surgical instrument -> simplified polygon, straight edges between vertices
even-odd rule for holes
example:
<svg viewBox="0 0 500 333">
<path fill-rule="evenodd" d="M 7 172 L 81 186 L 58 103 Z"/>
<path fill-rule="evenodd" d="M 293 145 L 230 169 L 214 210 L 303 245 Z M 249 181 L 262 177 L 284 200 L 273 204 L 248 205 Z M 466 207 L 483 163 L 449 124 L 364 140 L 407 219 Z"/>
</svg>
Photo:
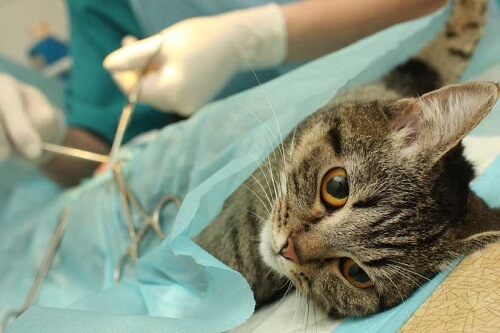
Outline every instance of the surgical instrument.
<svg viewBox="0 0 500 333">
<path fill-rule="evenodd" d="M 130 243 L 125 254 L 121 257 L 114 271 L 114 282 L 119 283 L 121 276 L 123 267 L 128 259 L 126 258 L 131 258 L 134 263 L 138 260 L 139 256 L 138 248 L 141 240 L 145 235 L 149 229 L 153 229 L 157 236 L 162 239 L 167 238 L 161 229 L 160 222 L 160 213 L 162 208 L 172 200 L 179 208 L 181 204 L 180 199 L 170 194 L 165 195 L 158 203 L 154 209 L 152 214 L 148 214 L 127 186 L 123 176 L 122 167 L 123 162 L 121 161 L 113 165 L 113 173 L 118 189 L 120 198 L 122 215 L 124 216 L 127 226 L 130 239 Z M 137 210 L 141 216 L 142 223 L 137 230 L 132 219 L 131 210 L 131 206 Z"/>
<path fill-rule="evenodd" d="M 69 204 L 64 209 L 50 242 L 46 253 L 30 290 L 21 307 L 18 311 L 10 313 L 5 319 L 4 328 L 9 324 L 11 319 L 15 319 L 25 312 L 29 307 L 33 305 L 39 292 L 46 275 L 54 259 L 58 247 L 60 243 L 67 224 L 68 217 L 72 208 Z"/>
<path fill-rule="evenodd" d="M 44 142 L 42 145 L 42 150 L 52 153 L 65 156 L 86 160 L 102 163 L 106 163 L 109 161 L 109 157 L 104 155 L 99 154 L 83 150 L 69 147 L 52 144 Z"/>
</svg>

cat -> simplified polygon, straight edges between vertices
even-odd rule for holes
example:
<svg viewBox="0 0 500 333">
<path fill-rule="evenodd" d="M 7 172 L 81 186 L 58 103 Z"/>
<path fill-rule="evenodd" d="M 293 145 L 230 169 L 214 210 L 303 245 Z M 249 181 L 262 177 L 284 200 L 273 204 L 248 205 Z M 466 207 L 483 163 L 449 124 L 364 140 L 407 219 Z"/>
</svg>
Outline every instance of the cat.
<svg viewBox="0 0 500 333">
<path fill-rule="evenodd" d="M 461 141 L 487 114 L 496 102 L 500 86 L 494 83 L 476 82 L 454 85 L 465 67 L 481 35 L 485 20 L 487 1 L 457 0 L 444 30 L 417 55 L 376 82 L 344 92 L 299 124 L 251 177 L 227 199 L 219 216 L 195 238 L 197 244 L 245 277 L 251 286 L 258 308 L 284 295 L 289 280 L 300 293 L 307 296 L 332 319 L 372 314 L 397 305 L 461 254 L 481 248 L 500 239 L 500 210 L 491 209 L 468 188 L 474 174 L 472 166 L 464 157 Z"/>
</svg>

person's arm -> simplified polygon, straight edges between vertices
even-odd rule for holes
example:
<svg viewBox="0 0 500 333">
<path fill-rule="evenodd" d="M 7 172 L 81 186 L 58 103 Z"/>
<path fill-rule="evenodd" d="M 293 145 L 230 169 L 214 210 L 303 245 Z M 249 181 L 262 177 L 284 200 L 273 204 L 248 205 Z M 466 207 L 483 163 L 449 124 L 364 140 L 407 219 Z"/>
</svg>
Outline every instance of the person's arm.
<svg viewBox="0 0 500 333">
<path fill-rule="evenodd" d="M 102 66 L 102 62 L 106 55 L 120 47 L 123 35 L 130 34 L 141 36 L 141 32 L 128 0 L 119 0 L 107 1 L 104 7 L 101 0 L 73 0 L 67 2 L 71 31 L 70 48 L 73 64 L 65 92 L 65 106 L 68 129 L 63 140 L 57 143 L 63 145 L 101 154 L 107 154 L 116 131 L 117 123 L 126 101 L 122 92 L 116 87 L 109 74 Z M 65 187 L 77 185 L 81 180 L 92 175 L 99 163 L 53 155 L 51 160 L 39 167 L 50 178 Z M 125 133 L 124 142 L 143 131 L 162 126 L 170 120 L 170 115 L 159 113 L 146 106 L 139 106 L 134 110 L 133 123 Z"/>
<path fill-rule="evenodd" d="M 7 74 L 0 73 L 0 161 L 7 159 L 14 158 L 37 166 L 51 178 L 63 186 L 72 186 L 76 184 L 83 178 L 90 176 L 98 164 L 52 154 L 45 151 L 43 147 L 45 143 L 58 145 L 62 144 L 68 146 L 107 155 L 110 146 L 96 135 L 82 129 L 74 128 L 67 128 L 64 113 L 52 105 L 43 93 L 37 88 L 27 84 Z"/>
<path fill-rule="evenodd" d="M 287 28 L 287 54 L 286 61 L 301 61 L 313 59 L 348 45 L 362 38 L 395 24 L 416 18 L 434 11 L 446 3 L 446 0 L 354 0 L 345 1 L 341 0 L 308 0 L 293 3 L 282 6 Z"/>
<path fill-rule="evenodd" d="M 176 112 L 185 116 L 190 115 L 215 96 L 237 72 L 270 68 L 277 66 L 286 61 L 310 60 L 335 50 L 393 24 L 414 18 L 430 12 L 441 6 L 445 0 L 310 0 L 280 6 L 273 4 L 225 13 L 220 15 L 192 18 L 177 23 L 156 35 L 127 45 L 109 55 L 104 62 L 106 69 L 111 72 L 115 81 L 126 94 L 140 79 L 137 74 L 146 68 L 154 57 L 156 70 L 141 78 L 141 92 L 139 100 L 163 111 Z"/>
<path fill-rule="evenodd" d="M 271 40 L 278 38 L 284 38 L 282 51 L 270 51 L 271 55 L 275 57 L 270 65 L 276 65 L 284 60 L 295 61 L 312 59 L 342 47 L 388 26 L 426 14 L 440 7 L 446 0 L 375 0 L 371 1 L 359 0 L 342 1 L 326 0 L 308 0 L 282 6 L 280 11 L 267 11 L 263 23 L 272 27 L 284 23 L 283 36 L 272 36 Z M 125 102 L 124 98 L 112 85 L 108 75 L 101 69 L 101 61 L 107 53 L 120 45 L 121 36 L 127 32 L 138 34 L 138 28 L 132 22 L 130 10 L 119 1 L 113 11 L 117 21 L 100 21 L 94 28 L 85 24 L 89 19 L 82 12 L 81 4 L 69 8 L 75 11 L 72 20 L 73 50 L 75 58 L 73 75 L 68 90 L 67 106 L 70 110 L 69 118 L 70 127 L 62 144 L 102 154 L 107 154 L 121 108 Z M 97 166 L 95 163 L 57 156 L 42 166 L 41 170 L 58 183 L 64 186 L 71 186 L 76 184 L 82 179 L 91 175 Z M 190 40 L 191 44 L 184 45 L 181 53 L 206 67 L 209 62 L 199 60 L 202 56 L 206 61 L 212 54 L 205 49 L 196 47 L 197 40 Z M 193 92 L 189 85 L 180 85 L 191 95 L 186 99 L 181 92 L 173 97 L 174 101 L 166 104 L 161 100 L 158 108 L 175 109 L 176 103 L 195 100 Z M 210 75 L 201 76 L 196 72 L 197 66 L 185 66 L 193 69 L 196 78 L 205 78 L 212 87 L 216 86 Z M 223 51 L 230 39 L 212 43 L 213 47 Z M 260 11 L 247 16 L 255 25 L 259 24 Z M 225 20 L 220 25 L 216 24 L 215 29 L 228 30 Z M 221 68 L 213 68 L 214 74 L 221 78 Z M 100 29 L 105 35 L 93 33 L 90 28 Z M 211 98 L 210 94 L 198 101 L 202 104 Z M 227 70 L 232 61 L 221 60 Z M 165 89 L 151 89 L 165 96 Z M 207 30 L 198 36 L 207 38 Z M 234 22 L 240 18 L 236 15 L 229 22 Z M 236 68 L 226 78 L 234 74 L 240 69 Z M 262 45 L 278 46 L 271 42 Z M 115 30 L 117 26 L 122 26 L 122 31 Z M 175 49 L 177 45 L 169 45 L 170 49 Z M 217 38 L 221 35 L 215 34 L 210 37 Z M 276 20 L 281 22 L 270 22 L 265 20 Z M 263 67 L 269 66 L 263 60 Z M 152 48 L 150 52 L 156 52 L 156 48 Z M 224 85 L 223 79 L 218 85 Z M 276 12 L 279 17 L 272 17 Z M 106 30 L 100 25 L 107 25 Z M 214 27 L 212 19 L 209 24 Z M 206 29 L 202 23 L 201 30 Z M 257 59 L 256 67 L 261 59 Z M 203 83 L 199 91 L 203 90 Z"/>
</svg>

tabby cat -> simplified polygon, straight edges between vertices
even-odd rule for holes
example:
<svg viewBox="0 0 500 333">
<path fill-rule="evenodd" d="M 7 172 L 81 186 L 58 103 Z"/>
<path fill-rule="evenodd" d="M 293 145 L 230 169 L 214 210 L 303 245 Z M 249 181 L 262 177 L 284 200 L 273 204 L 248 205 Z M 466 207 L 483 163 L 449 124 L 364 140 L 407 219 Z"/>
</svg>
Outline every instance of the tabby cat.
<svg viewBox="0 0 500 333">
<path fill-rule="evenodd" d="M 487 1 L 456 0 L 446 28 L 421 52 L 377 82 L 342 93 L 325 106 L 303 121 L 262 165 L 226 202 L 220 215 L 194 240 L 202 247 L 246 278 L 252 288 L 258 307 L 283 295 L 286 282 L 290 280 L 299 292 L 308 296 L 332 318 L 368 315 L 391 307 L 399 303 L 458 256 L 499 240 L 500 211 L 491 209 L 468 188 L 473 176 L 473 167 L 464 157 L 461 141 L 487 114 L 496 102 L 499 92 L 499 84 L 480 82 L 452 85 L 463 71 L 481 35 L 485 20 Z"/>
</svg>

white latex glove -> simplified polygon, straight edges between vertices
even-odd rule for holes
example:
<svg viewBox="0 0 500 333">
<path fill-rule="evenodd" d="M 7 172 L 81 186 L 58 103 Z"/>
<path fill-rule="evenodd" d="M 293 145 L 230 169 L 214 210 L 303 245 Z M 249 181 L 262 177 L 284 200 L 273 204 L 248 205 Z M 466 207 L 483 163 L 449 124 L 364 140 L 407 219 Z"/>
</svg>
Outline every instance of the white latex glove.
<svg viewBox="0 0 500 333">
<path fill-rule="evenodd" d="M 39 162 L 42 154 L 42 142 L 59 143 L 62 141 L 66 128 L 63 112 L 53 107 L 44 95 L 36 88 L 19 81 L 13 77 L 4 73 L 0 73 L 0 161 L 13 157 L 17 157 L 35 163 Z"/>
<path fill-rule="evenodd" d="M 185 116 L 190 115 L 216 95 L 235 74 L 243 70 L 268 68 L 282 63 L 286 55 L 286 29 L 284 16 L 279 6 L 274 3 L 265 6 L 236 11 L 216 16 L 192 18 L 180 22 L 151 37 L 136 42 L 124 41 L 125 46 L 109 55 L 104 62 L 104 66 L 112 75 L 115 81 L 124 93 L 128 94 L 139 78 L 139 74 L 154 57 L 154 70 L 150 70 L 141 80 L 140 101 L 151 105 L 160 110 L 178 113 Z"/>
</svg>

